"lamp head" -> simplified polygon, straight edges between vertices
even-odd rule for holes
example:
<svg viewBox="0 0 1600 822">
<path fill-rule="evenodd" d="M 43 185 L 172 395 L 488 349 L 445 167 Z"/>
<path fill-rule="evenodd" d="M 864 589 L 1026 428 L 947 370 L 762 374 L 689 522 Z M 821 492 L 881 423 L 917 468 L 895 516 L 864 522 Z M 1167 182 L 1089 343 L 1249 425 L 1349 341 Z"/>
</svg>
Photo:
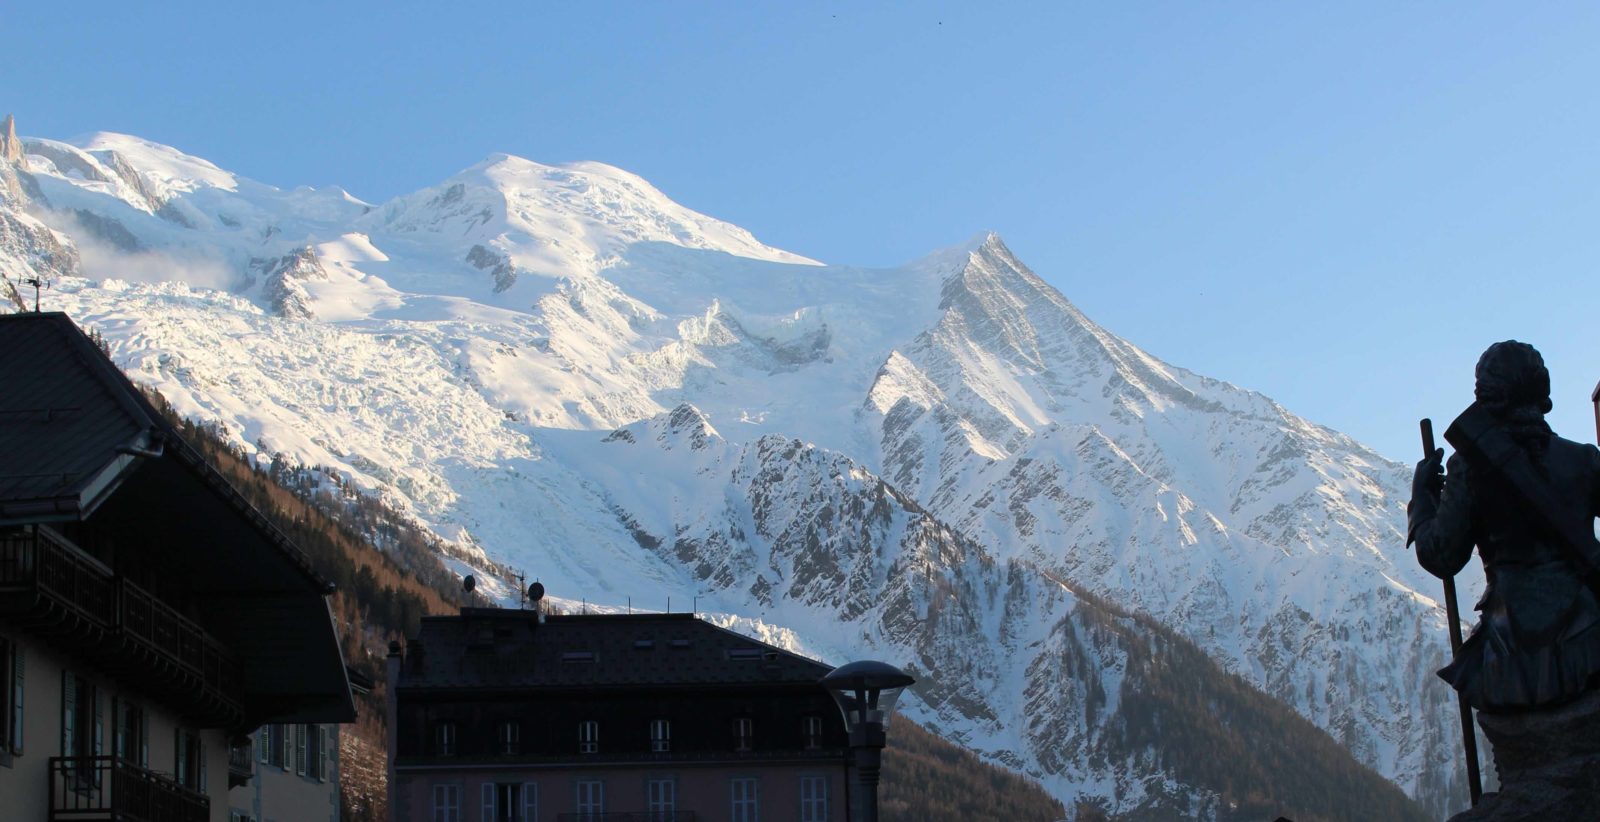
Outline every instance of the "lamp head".
<svg viewBox="0 0 1600 822">
<path fill-rule="evenodd" d="M 915 682 L 913 678 L 894 666 L 878 661 L 864 660 L 846 664 L 834 670 L 822 678 L 821 683 L 831 694 L 840 708 L 848 730 L 853 733 L 859 728 L 875 727 L 881 731 L 886 725 L 902 690 Z"/>
</svg>

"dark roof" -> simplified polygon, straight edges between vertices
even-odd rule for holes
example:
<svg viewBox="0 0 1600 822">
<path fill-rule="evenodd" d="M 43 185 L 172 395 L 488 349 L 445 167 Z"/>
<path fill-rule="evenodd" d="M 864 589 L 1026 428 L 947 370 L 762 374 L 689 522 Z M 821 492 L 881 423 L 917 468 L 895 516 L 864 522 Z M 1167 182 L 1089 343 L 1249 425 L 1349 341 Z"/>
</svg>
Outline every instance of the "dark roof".
<svg viewBox="0 0 1600 822">
<path fill-rule="evenodd" d="M 645 687 L 815 685 L 832 667 L 719 627 L 689 614 L 549 615 L 541 625 L 534 611 L 466 607 L 459 616 L 423 617 L 418 637 L 410 643 L 401 671 L 401 689 L 547 689 Z"/>
<path fill-rule="evenodd" d="M 326 595 L 333 587 L 313 569 L 307 556 L 256 509 L 182 437 L 140 391 L 64 313 L 0 314 L 0 526 L 77 520 L 104 521 L 140 531 L 148 543 L 162 545 L 166 559 L 183 570 L 190 587 L 227 606 L 215 608 L 208 625 L 235 640 L 247 682 L 247 710 L 259 721 L 350 721 L 355 711 Z"/>
<path fill-rule="evenodd" d="M 96 347 L 63 313 L 0 315 L 0 522 L 80 519 L 91 513 L 135 462 L 135 454 L 155 448 L 160 424 L 134 389 Z"/>
</svg>

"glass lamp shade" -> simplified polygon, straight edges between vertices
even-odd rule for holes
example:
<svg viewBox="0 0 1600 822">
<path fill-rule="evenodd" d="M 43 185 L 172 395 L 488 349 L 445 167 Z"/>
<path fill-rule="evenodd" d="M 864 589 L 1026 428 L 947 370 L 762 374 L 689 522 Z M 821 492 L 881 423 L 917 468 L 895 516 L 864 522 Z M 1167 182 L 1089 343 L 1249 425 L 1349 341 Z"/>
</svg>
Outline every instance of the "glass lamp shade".
<svg viewBox="0 0 1600 822">
<path fill-rule="evenodd" d="M 862 726 L 885 727 L 902 690 L 915 682 L 914 678 L 893 666 L 882 662 L 866 660 L 849 663 L 836 669 L 822 678 L 821 684 L 828 689 L 840 708 L 848 730 L 853 731 Z"/>
</svg>

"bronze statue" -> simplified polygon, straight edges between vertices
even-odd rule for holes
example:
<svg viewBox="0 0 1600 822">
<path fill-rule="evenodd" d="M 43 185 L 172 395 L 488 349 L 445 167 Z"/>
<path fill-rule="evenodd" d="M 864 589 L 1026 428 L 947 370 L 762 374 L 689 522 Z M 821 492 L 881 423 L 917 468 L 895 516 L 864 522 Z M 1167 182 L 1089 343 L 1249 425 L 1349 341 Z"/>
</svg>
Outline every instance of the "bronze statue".
<svg viewBox="0 0 1600 822">
<path fill-rule="evenodd" d="M 1600 545 L 1594 537 L 1594 521 L 1600 514 L 1600 449 L 1557 437 L 1543 419 L 1551 407 L 1549 374 L 1538 351 L 1524 343 L 1509 341 L 1492 344 L 1477 363 L 1475 401 L 1448 429 L 1445 437 L 1456 449 L 1444 473 L 1440 448 L 1416 465 L 1407 530 L 1423 568 L 1446 580 L 1462 569 L 1477 545 L 1489 583 L 1478 605 L 1480 620 L 1440 675 L 1480 712 L 1479 721 L 1493 744 L 1503 790 L 1469 818 L 1532 818 L 1600 800 L 1600 737 L 1600 572 Z"/>
</svg>

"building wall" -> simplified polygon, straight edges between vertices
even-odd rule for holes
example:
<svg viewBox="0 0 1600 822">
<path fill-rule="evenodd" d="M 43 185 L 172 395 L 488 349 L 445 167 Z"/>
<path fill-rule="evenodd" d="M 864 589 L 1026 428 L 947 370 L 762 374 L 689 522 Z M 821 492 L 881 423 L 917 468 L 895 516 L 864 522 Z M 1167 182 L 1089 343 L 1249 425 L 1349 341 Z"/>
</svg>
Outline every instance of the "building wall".
<svg viewBox="0 0 1600 822">
<path fill-rule="evenodd" d="M 271 765 L 261 757 L 260 736 L 268 733 L 268 728 L 264 726 L 251 735 L 252 775 L 249 784 L 231 789 L 228 800 L 231 810 L 258 822 L 339 822 L 340 771 L 338 725 L 323 724 L 327 737 L 323 754 L 329 761 L 326 781 L 314 774 L 300 775 L 296 769 Z"/>
<path fill-rule="evenodd" d="M 818 762 L 810 763 L 766 763 L 705 765 L 667 762 L 646 766 L 514 768 L 478 769 L 467 767 L 402 769 L 396 777 L 391 808 L 391 822 L 432 822 L 434 785 L 456 785 L 460 791 L 460 820 L 474 822 L 487 818 L 483 813 L 483 792 L 485 784 L 504 783 L 538 786 L 537 819 L 525 819 L 518 808 L 517 822 L 554 822 L 558 814 L 576 812 L 578 782 L 599 781 L 604 785 L 604 812 L 647 811 L 646 784 L 651 779 L 673 779 L 677 785 L 676 811 L 694 811 L 701 822 L 716 822 L 731 819 L 731 780 L 738 778 L 756 778 L 758 787 L 758 818 L 764 822 L 794 822 L 800 819 L 800 778 L 808 775 L 827 778 L 827 822 L 844 822 L 847 816 L 844 763 Z"/>
<path fill-rule="evenodd" d="M 48 758 L 62 755 L 62 706 L 64 673 L 69 672 L 96 686 L 96 697 L 102 717 L 100 738 L 102 755 L 113 753 L 112 698 L 125 699 L 140 706 L 148 718 L 149 740 L 149 769 L 171 775 L 175 770 L 176 729 L 187 726 L 168 708 L 119 686 L 115 680 L 93 670 L 87 663 L 61 656 L 23 632 L 9 626 L 0 626 L 0 637 L 20 645 L 24 659 L 24 748 L 21 756 L 0 755 L 0 793 L 4 819 L 47 820 L 50 807 Z M 221 730 L 198 730 L 205 755 L 206 794 L 211 797 L 210 822 L 228 822 L 227 741 Z"/>
</svg>

